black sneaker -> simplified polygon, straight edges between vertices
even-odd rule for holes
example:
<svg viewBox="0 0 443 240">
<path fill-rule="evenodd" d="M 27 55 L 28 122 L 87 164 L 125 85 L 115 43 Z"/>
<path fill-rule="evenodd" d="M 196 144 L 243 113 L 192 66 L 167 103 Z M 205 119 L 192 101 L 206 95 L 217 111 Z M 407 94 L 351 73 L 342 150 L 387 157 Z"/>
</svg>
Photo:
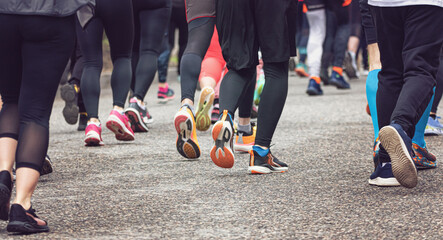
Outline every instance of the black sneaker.
<svg viewBox="0 0 443 240">
<path fill-rule="evenodd" d="M 25 210 L 21 205 L 17 204 L 12 204 L 10 212 L 10 220 L 7 226 L 7 232 L 24 233 L 31 233 L 48 232 L 49 228 L 47 222 L 41 219 L 35 214 L 35 210 L 31 207 L 29 210 Z"/>
<path fill-rule="evenodd" d="M 41 176 L 49 174 L 53 172 L 53 169 L 52 162 L 48 155 L 46 155 L 40 174 Z"/>
<path fill-rule="evenodd" d="M 72 125 L 77 123 L 79 111 L 78 102 L 78 94 L 80 90 L 79 86 L 75 84 L 66 84 L 62 86 L 60 90 L 61 94 L 61 98 L 65 101 L 65 106 L 63 109 L 63 115 L 67 123 Z"/>
<path fill-rule="evenodd" d="M 6 220 L 8 220 L 10 201 L 12 189 L 12 181 L 10 173 L 5 170 L 0 172 L 0 220 L 8 221 Z"/>
<path fill-rule="evenodd" d="M 288 165 L 282 162 L 272 155 L 271 151 L 269 151 L 267 155 L 263 157 L 260 156 L 256 151 L 252 150 L 250 152 L 250 161 L 248 169 L 249 173 L 254 174 L 266 174 L 276 172 L 284 172 L 288 170 Z"/>
<path fill-rule="evenodd" d="M 77 130 L 80 131 L 85 131 L 87 125 L 88 119 L 87 113 L 85 112 L 80 112 L 79 119 L 79 124 Z"/>
<path fill-rule="evenodd" d="M 125 110 L 125 114 L 128 118 L 130 122 L 132 130 L 135 132 L 148 132 L 147 122 L 149 114 L 147 112 L 147 108 L 143 109 L 139 106 L 138 101 L 135 97 L 134 97 L 130 99 L 129 107 Z"/>
</svg>

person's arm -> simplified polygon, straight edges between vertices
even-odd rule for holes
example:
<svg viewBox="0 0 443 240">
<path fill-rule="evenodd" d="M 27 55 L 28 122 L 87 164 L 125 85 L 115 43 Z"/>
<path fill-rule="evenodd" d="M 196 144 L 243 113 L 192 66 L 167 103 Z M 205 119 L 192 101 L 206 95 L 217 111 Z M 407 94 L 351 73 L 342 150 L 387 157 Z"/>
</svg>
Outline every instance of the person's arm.
<svg viewBox="0 0 443 240">
<path fill-rule="evenodd" d="M 365 32 L 366 40 L 368 45 L 369 67 L 369 71 L 376 69 L 381 69 L 381 65 L 380 56 L 377 40 L 375 20 L 369 5 L 368 4 L 368 0 L 360 0 L 360 8 L 362 24 L 363 28 Z"/>
</svg>

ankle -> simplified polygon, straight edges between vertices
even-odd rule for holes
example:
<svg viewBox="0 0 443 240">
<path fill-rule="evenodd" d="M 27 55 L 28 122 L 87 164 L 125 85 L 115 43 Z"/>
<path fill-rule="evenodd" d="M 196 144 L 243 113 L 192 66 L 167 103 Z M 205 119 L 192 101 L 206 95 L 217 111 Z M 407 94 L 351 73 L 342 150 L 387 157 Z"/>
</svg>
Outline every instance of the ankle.
<svg viewBox="0 0 443 240">
<path fill-rule="evenodd" d="M 254 145 L 253 148 L 254 151 L 256 152 L 262 157 L 266 156 L 269 152 L 269 148 L 258 145 Z"/>
<path fill-rule="evenodd" d="M 22 206 L 25 210 L 29 210 L 30 209 L 32 205 L 31 204 L 30 197 L 28 201 L 28 199 L 26 199 L 19 201 L 16 199 L 13 201 L 13 204 L 17 204 Z"/>
<path fill-rule="evenodd" d="M 124 110 L 122 107 L 118 106 L 114 105 L 116 106 L 113 106 L 113 110 L 115 110 L 119 112 L 123 112 Z"/>
<path fill-rule="evenodd" d="M 89 124 L 92 123 L 96 124 L 100 124 L 100 120 L 97 118 L 90 118 L 87 123 Z"/>
</svg>

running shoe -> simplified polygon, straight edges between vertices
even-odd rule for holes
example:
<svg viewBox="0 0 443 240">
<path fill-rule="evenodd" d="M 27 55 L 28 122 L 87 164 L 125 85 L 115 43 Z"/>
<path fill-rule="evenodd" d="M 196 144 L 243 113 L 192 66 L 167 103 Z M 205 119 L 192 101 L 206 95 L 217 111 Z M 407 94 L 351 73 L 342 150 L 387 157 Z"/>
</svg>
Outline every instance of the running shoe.
<svg viewBox="0 0 443 240">
<path fill-rule="evenodd" d="M 7 221 L 9 216 L 9 211 L 10 201 L 12 190 L 12 183 L 11 174 L 7 171 L 5 170 L 0 172 L 0 220 L 2 220 Z"/>
<path fill-rule="evenodd" d="M 157 98 L 159 103 L 166 103 L 171 100 L 174 99 L 175 95 L 174 91 L 173 90 L 169 88 L 168 84 L 166 84 L 166 87 L 159 87 L 158 92 Z"/>
<path fill-rule="evenodd" d="M 310 96 L 324 95 L 323 94 L 323 92 L 321 88 L 320 84 L 317 83 L 316 80 L 311 78 L 309 81 L 308 87 L 306 91 L 306 93 Z"/>
<path fill-rule="evenodd" d="M 53 172 L 53 165 L 51 160 L 49 156 L 47 154 L 43 163 L 42 168 L 40 172 L 40 176 L 41 176 L 49 174 Z"/>
<path fill-rule="evenodd" d="M 7 231 L 17 233 L 27 233 L 25 234 L 44 232 L 48 232 L 49 228 L 47 222 L 39 218 L 35 213 L 36 212 L 32 207 L 28 210 L 25 210 L 21 205 L 17 204 L 12 204 L 10 211 L 10 217 L 9 222 L 7 226 Z"/>
<path fill-rule="evenodd" d="M 350 87 L 349 83 L 345 81 L 344 77 L 335 71 L 332 71 L 331 78 L 330 76 L 329 84 L 333 85 L 337 87 L 337 89 L 350 89 Z"/>
<path fill-rule="evenodd" d="M 79 131 L 83 131 L 85 130 L 87 125 L 88 117 L 86 112 L 80 112 L 79 117 L 79 122 L 77 130 Z"/>
<path fill-rule="evenodd" d="M 201 153 L 197 138 L 196 125 L 193 113 L 191 109 L 187 105 L 183 105 L 177 113 L 174 118 L 174 125 L 176 129 L 178 135 L 176 141 L 176 147 L 179 153 L 184 157 L 190 159 L 194 159 L 199 157 Z"/>
<path fill-rule="evenodd" d="M 101 126 L 102 125 L 91 122 L 89 123 L 88 123 L 86 128 L 85 131 L 85 146 L 103 146 L 104 144 L 101 137 L 101 133 L 102 131 Z"/>
<path fill-rule="evenodd" d="M 79 111 L 78 102 L 78 95 L 80 91 L 80 87 L 78 85 L 74 84 L 68 84 L 70 83 L 63 85 L 60 90 L 61 96 L 61 97 L 65 102 L 65 107 L 63 108 L 63 112 L 62 112 L 66 122 L 72 125 L 77 123 Z"/>
<path fill-rule="evenodd" d="M 440 117 L 435 118 L 429 117 L 428 120 L 425 130 L 425 133 L 423 133 L 427 136 L 438 135 L 442 135 L 443 133 L 443 124 L 442 126 L 439 122 Z"/>
<path fill-rule="evenodd" d="M 309 74 L 306 72 L 308 72 L 308 68 L 307 68 L 306 64 L 299 62 L 296 67 L 295 69 L 295 73 L 296 72 L 298 76 L 303 77 L 309 77 Z"/>
<path fill-rule="evenodd" d="M 378 165 L 378 154 L 379 156 L 380 142 L 378 137 L 374 143 L 373 150 L 373 155 L 374 169 L 376 169 Z"/>
<path fill-rule="evenodd" d="M 417 143 L 412 143 L 413 151 L 414 149 L 415 156 L 413 156 L 413 160 L 417 168 L 421 169 L 436 168 L 437 166 L 436 158 L 433 154 L 428 151 L 426 147 L 424 148 L 420 147 Z"/>
<path fill-rule="evenodd" d="M 357 65 L 355 59 L 353 58 L 352 57 L 350 52 L 347 52 L 343 63 L 344 69 L 343 69 L 349 78 L 358 78 L 359 76 Z"/>
<path fill-rule="evenodd" d="M 219 102 L 218 98 L 216 98 L 214 99 L 213 108 L 211 114 L 211 123 L 213 124 L 218 121 L 220 114 L 219 106 Z"/>
<path fill-rule="evenodd" d="M 370 185 L 380 186 L 387 187 L 400 186 L 400 184 L 394 176 L 392 171 L 392 167 L 391 163 L 387 162 L 388 163 L 378 163 L 376 168 L 374 172 L 371 175 L 368 181 Z"/>
<path fill-rule="evenodd" d="M 129 122 L 129 120 L 126 115 L 119 112 L 115 110 L 112 110 L 110 114 L 106 123 L 107 128 L 113 132 L 114 132 L 116 139 L 122 141 L 131 141 L 135 140 L 134 133 Z"/>
<path fill-rule="evenodd" d="M 209 114 L 209 112 L 213 104 L 215 94 L 213 88 L 209 87 L 204 87 L 201 91 L 199 99 L 198 107 L 196 115 L 196 126 L 197 130 L 201 131 L 205 131 L 209 129 L 211 125 L 211 118 Z"/>
<path fill-rule="evenodd" d="M 389 125 L 382 128 L 379 133 L 379 136 L 381 144 L 385 149 L 391 159 L 392 169 L 393 173 L 395 177 L 401 185 L 408 188 L 412 188 L 416 186 L 418 181 L 417 171 L 413 159 L 414 153 L 412 147 L 412 142 L 411 138 L 409 138 L 400 125 L 393 122 Z"/>
<path fill-rule="evenodd" d="M 210 154 L 212 161 L 218 166 L 224 168 L 232 168 L 234 164 L 233 141 L 233 122 L 231 117 L 227 110 L 224 110 L 220 120 L 215 123 L 212 130 L 212 137 L 214 141 L 214 145 L 211 149 Z"/>
<path fill-rule="evenodd" d="M 255 142 L 256 130 L 256 126 L 254 126 L 253 128 L 252 126 L 252 131 L 248 133 L 246 132 L 240 131 L 236 131 L 235 141 L 234 146 L 234 150 L 237 151 L 244 152 L 248 152 L 253 149 L 252 148 Z"/>
<path fill-rule="evenodd" d="M 125 110 L 125 114 L 126 116 L 129 120 L 131 124 L 131 127 L 134 132 L 148 132 L 148 128 L 147 123 L 145 120 L 149 120 L 148 117 L 149 113 L 147 112 L 147 108 L 141 105 L 137 99 L 138 98 L 134 97 L 130 99 L 129 107 Z"/>
<path fill-rule="evenodd" d="M 266 156 L 263 157 L 259 155 L 256 151 L 252 150 L 249 151 L 250 155 L 250 160 L 249 164 L 248 171 L 251 174 L 265 174 L 277 172 L 284 172 L 288 170 L 288 166 L 287 164 L 282 162 L 272 155 L 270 149 Z"/>
</svg>

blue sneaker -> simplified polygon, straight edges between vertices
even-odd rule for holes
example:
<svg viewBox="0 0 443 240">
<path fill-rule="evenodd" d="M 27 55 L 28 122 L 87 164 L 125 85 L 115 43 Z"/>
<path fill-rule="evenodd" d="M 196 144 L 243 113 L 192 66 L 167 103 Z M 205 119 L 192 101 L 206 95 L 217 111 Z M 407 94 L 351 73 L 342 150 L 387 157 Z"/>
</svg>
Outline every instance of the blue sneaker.
<svg viewBox="0 0 443 240">
<path fill-rule="evenodd" d="M 379 133 L 379 136 L 381 144 L 388 154 L 391 159 L 392 171 L 395 177 L 401 185 L 408 188 L 412 188 L 416 186 L 418 181 L 418 177 L 416 167 L 413 160 L 414 154 L 412 147 L 412 142 L 411 138 L 407 135 L 399 124 L 392 122 L 391 124 L 382 128 Z"/>
<path fill-rule="evenodd" d="M 370 185 L 381 186 L 385 187 L 400 186 L 400 184 L 394 176 L 392 170 L 392 168 L 391 163 L 387 162 L 389 163 L 379 163 L 376 168 L 374 172 L 371 175 L 369 180 L 368 181 Z"/>
<path fill-rule="evenodd" d="M 308 87 L 306 91 L 307 94 L 311 96 L 322 95 L 323 95 L 323 92 L 320 86 L 315 80 L 311 78 L 309 81 Z"/>
<path fill-rule="evenodd" d="M 438 117 L 435 119 L 429 116 L 428 121 L 425 129 L 425 133 L 423 133 L 427 136 L 436 135 L 442 135 L 443 133 L 443 125 L 440 124 L 438 120 L 441 117 Z"/>
<path fill-rule="evenodd" d="M 341 75 L 335 71 L 332 71 L 331 77 L 329 81 L 329 84 L 336 86 L 339 89 L 350 89 L 350 84 L 347 82 L 345 80 L 342 75 Z"/>
</svg>

